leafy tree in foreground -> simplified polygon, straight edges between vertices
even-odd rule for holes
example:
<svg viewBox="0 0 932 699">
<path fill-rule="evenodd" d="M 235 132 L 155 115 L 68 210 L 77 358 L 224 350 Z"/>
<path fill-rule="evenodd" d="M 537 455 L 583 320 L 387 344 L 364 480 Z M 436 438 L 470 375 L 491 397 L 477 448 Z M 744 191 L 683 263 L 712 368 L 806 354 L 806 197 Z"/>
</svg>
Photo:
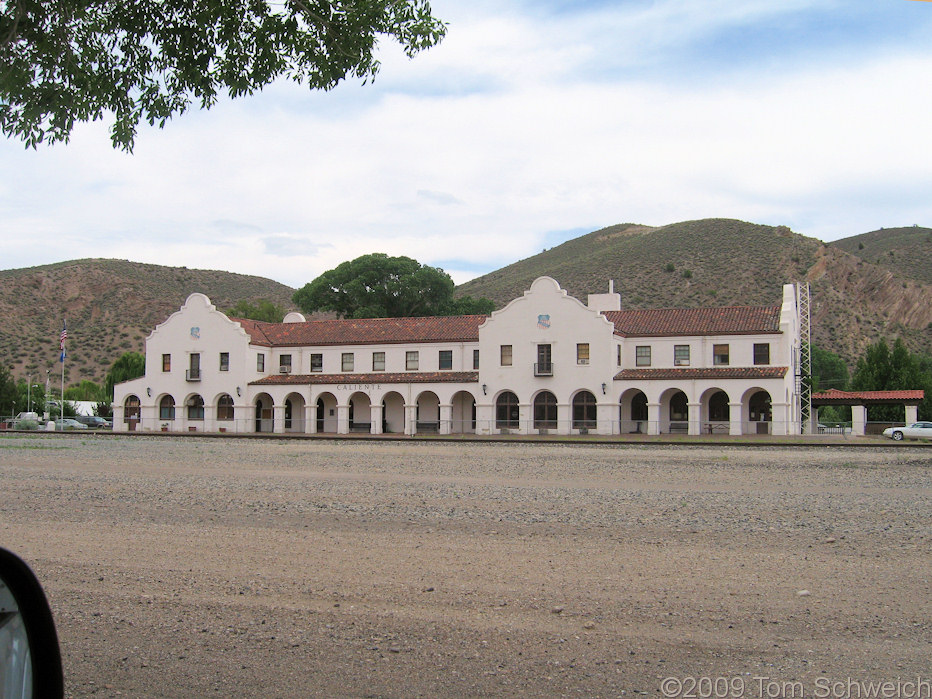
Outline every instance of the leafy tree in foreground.
<svg viewBox="0 0 932 699">
<path fill-rule="evenodd" d="M 75 122 L 101 119 L 106 112 L 114 117 L 111 135 L 114 146 L 131 151 L 138 123 L 143 120 L 161 127 L 174 115 L 183 113 L 192 103 L 209 109 L 223 92 L 235 97 L 252 94 L 282 76 L 315 89 L 330 89 L 349 76 L 371 81 L 380 69 L 374 54 L 380 35 L 398 40 L 409 57 L 440 42 L 446 26 L 432 15 L 428 0 L 216 0 L 209 2 L 180 0 L 6 0 L 0 4 L 0 124 L 1 130 L 33 147 L 42 142 L 67 141 Z"/>
<path fill-rule="evenodd" d="M 403 317 L 478 314 L 490 313 L 494 306 L 490 300 L 465 297 L 453 299 L 454 284 L 450 276 L 441 269 L 424 265 L 409 257 L 390 257 L 383 253 L 373 253 L 345 262 L 326 272 L 297 291 L 292 299 L 305 312 L 330 311 L 347 318 Z"/>
<path fill-rule="evenodd" d="M 875 344 L 870 346 L 858 361 L 851 382 L 851 388 L 855 391 L 896 390 L 925 390 L 925 399 L 919 407 L 919 418 L 924 420 L 932 419 L 932 374 L 923 370 L 923 366 L 920 358 L 911 354 L 901 339 L 896 339 L 892 351 L 882 338 Z M 871 406 L 868 411 L 869 419 L 875 421 L 899 421 L 903 419 L 902 407 L 898 406 Z"/>
<path fill-rule="evenodd" d="M 230 317 L 277 323 L 282 321 L 286 313 L 285 309 L 266 299 L 259 299 L 254 305 L 246 300 L 239 301 L 236 306 L 229 310 L 227 314 Z"/>
<path fill-rule="evenodd" d="M 838 355 L 813 345 L 811 349 L 811 357 L 812 389 L 814 393 L 831 389 L 846 390 L 849 382 L 849 372 L 845 361 Z"/>
<path fill-rule="evenodd" d="M 106 399 L 105 388 L 90 380 L 85 379 L 79 383 L 66 388 L 64 396 L 66 400 L 73 401 L 92 401 L 97 402 Z"/>
<path fill-rule="evenodd" d="M 19 406 L 18 399 L 18 391 L 16 383 L 8 366 L 4 364 L 0 364 L 0 416 L 15 415 L 14 408 L 14 403 Z"/>
<path fill-rule="evenodd" d="M 145 375 L 145 356 L 137 352 L 126 352 L 114 362 L 105 379 L 105 386 L 106 394 L 112 401 L 114 393 L 114 385 L 129 380 L 140 377 Z"/>
</svg>

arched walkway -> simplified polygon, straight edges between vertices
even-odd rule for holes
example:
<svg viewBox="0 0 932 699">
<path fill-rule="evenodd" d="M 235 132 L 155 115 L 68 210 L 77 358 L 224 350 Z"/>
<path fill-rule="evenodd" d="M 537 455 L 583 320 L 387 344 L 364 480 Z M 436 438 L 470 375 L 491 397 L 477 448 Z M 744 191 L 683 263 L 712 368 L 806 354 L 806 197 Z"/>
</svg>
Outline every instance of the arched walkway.
<svg viewBox="0 0 932 699">
<path fill-rule="evenodd" d="M 416 400 L 415 421 L 415 434 L 422 433 L 440 433 L 440 417 L 439 398 L 433 391 L 426 391 L 418 395 Z"/>
<path fill-rule="evenodd" d="M 392 391 L 385 395 L 382 401 L 382 431 L 385 433 L 404 433 L 405 429 L 405 402 L 403 397 L 398 392 Z"/>
<path fill-rule="evenodd" d="M 295 393 L 291 393 L 285 398 L 284 415 L 284 432 L 302 433 L 306 431 L 306 406 L 305 399 L 301 394 Z"/>
<path fill-rule="evenodd" d="M 368 395 L 361 392 L 357 392 L 352 395 L 349 400 L 349 432 L 367 433 L 371 433 L 371 402 Z"/>
<path fill-rule="evenodd" d="M 638 389 L 628 389 L 622 394 L 619 404 L 619 430 L 621 434 L 646 434 L 648 430 L 648 400 L 644 392 Z"/>
<path fill-rule="evenodd" d="M 327 392 L 318 396 L 316 403 L 317 408 L 316 415 L 316 433 L 336 433 L 338 424 L 337 411 L 337 401 L 335 397 L 332 393 Z"/>
<path fill-rule="evenodd" d="M 262 393 L 256 397 L 254 407 L 254 431 L 257 433 L 270 433 L 274 431 L 274 403 L 270 395 L 266 393 Z"/>
</svg>

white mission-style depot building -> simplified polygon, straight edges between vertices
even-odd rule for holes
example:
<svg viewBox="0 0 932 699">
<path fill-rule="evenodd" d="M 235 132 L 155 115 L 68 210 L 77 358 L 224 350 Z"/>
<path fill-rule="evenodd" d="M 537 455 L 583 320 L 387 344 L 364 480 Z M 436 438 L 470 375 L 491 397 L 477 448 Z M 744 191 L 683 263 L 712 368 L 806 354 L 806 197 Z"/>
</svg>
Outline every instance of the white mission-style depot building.
<svg viewBox="0 0 932 699">
<path fill-rule="evenodd" d="M 801 427 L 797 371 L 800 348 L 800 311 L 794 284 L 784 285 L 781 305 L 683 309 L 622 310 L 619 293 L 590 294 L 587 305 L 572 297 L 550 277 L 541 277 L 520 297 L 489 316 L 438 317 L 307 321 L 300 313 L 290 313 L 281 324 L 231 318 L 216 309 L 205 295 L 196 292 L 146 339 L 146 376 L 115 386 L 114 430 L 140 431 L 308 434 L 318 433 L 477 434 L 577 434 L 624 435 L 639 433 L 799 434 Z"/>
</svg>

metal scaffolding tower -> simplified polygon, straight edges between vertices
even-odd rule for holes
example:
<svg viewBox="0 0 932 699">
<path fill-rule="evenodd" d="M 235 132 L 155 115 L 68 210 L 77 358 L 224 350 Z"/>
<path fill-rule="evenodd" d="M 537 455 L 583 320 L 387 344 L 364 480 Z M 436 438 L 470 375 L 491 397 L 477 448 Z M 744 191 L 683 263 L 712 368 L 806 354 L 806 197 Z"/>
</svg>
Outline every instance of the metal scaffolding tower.
<svg viewBox="0 0 932 699">
<path fill-rule="evenodd" d="M 800 334 L 800 343 L 797 351 L 796 372 L 796 386 L 799 404 L 800 429 L 802 434 L 808 434 L 812 432 L 813 423 L 811 395 L 811 307 L 810 286 L 808 282 L 798 282 L 795 284 L 797 299 L 797 309 L 799 314 Z"/>
</svg>

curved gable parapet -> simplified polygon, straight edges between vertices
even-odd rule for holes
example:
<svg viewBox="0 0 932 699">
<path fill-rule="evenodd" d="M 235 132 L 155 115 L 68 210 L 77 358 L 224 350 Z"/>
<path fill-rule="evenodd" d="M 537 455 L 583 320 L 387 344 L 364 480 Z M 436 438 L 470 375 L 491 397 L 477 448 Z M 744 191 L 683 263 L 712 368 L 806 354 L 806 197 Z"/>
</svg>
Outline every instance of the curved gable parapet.
<svg viewBox="0 0 932 699">
<path fill-rule="evenodd" d="M 303 314 L 298 312 L 292 311 L 285 315 L 283 322 L 287 324 L 292 323 L 303 323 L 308 322 L 306 318 Z"/>
<path fill-rule="evenodd" d="M 219 319 L 227 323 L 248 341 L 250 337 L 241 324 L 231 319 L 224 313 L 218 310 L 206 294 L 195 292 L 190 294 L 180 308 L 166 318 L 163 322 L 156 325 L 149 337 L 153 337 L 162 329 L 170 325 L 175 321 L 181 319 L 187 314 L 200 312 Z"/>
<path fill-rule="evenodd" d="M 549 294 L 555 297 L 558 302 L 565 300 L 576 305 L 578 309 L 584 311 L 604 324 L 613 327 L 612 323 L 601 313 L 589 307 L 579 299 L 568 294 L 555 279 L 548 276 L 542 276 L 535 279 L 521 297 L 517 297 L 500 309 L 492 312 L 489 318 L 480 325 L 480 329 L 487 327 L 490 321 L 494 320 L 499 316 L 509 313 L 516 307 L 534 297 L 542 297 Z"/>
</svg>

